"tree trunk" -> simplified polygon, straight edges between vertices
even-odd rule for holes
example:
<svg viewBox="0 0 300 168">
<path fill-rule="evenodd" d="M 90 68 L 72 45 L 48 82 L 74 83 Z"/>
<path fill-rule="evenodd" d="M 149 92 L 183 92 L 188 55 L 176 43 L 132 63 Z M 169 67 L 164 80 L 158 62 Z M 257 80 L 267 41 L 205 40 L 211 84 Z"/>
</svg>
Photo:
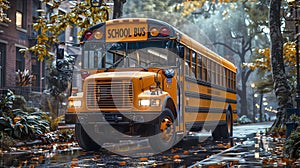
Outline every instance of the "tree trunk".
<svg viewBox="0 0 300 168">
<path fill-rule="evenodd" d="M 246 86 L 247 80 L 244 79 L 245 73 L 242 72 L 241 74 L 242 76 L 242 80 L 241 91 L 239 95 L 240 97 L 241 111 L 240 115 L 242 116 L 245 115 L 249 117 L 248 114 L 249 114 L 248 111 L 248 103 L 247 90 Z"/>
<path fill-rule="evenodd" d="M 271 43 L 271 59 L 272 75 L 274 84 L 275 94 L 278 101 L 278 109 L 277 118 L 273 124 L 270 131 L 272 132 L 277 127 L 282 127 L 286 121 L 285 112 L 285 108 L 292 108 L 293 106 L 291 94 L 291 88 L 287 82 L 287 77 L 285 73 L 284 63 L 283 56 L 283 40 L 280 27 L 281 27 L 280 15 L 281 11 L 280 12 L 281 6 L 281 0 L 271 0 L 270 4 L 269 17 L 269 23 Z"/>
<path fill-rule="evenodd" d="M 113 16 L 113 19 L 116 19 L 121 17 L 123 13 L 122 12 L 123 8 L 123 4 L 127 1 L 125 0 L 114 0 Z"/>
<path fill-rule="evenodd" d="M 259 114 L 259 122 L 263 122 L 263 115 L 262 111 L 263 103 L 263 99 L 264 93 L 261 92 L 260 95 L 260 101 Z"/>
</svg>

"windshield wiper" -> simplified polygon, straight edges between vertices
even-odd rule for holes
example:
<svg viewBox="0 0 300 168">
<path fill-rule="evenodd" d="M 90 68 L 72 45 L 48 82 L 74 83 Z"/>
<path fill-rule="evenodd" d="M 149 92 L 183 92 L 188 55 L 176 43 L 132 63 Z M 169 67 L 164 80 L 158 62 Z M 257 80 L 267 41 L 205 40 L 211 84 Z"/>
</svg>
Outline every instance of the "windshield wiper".
<svg viewBox="0 0 300 168">
<path fill-rule="evenodd" d="M 107 72 L 109 69 L 117 67 L 119 63 L 125 59 L 125 57 L 122 57 L 112 65 L 104 70 L 104 72 Z"/>
</svg>

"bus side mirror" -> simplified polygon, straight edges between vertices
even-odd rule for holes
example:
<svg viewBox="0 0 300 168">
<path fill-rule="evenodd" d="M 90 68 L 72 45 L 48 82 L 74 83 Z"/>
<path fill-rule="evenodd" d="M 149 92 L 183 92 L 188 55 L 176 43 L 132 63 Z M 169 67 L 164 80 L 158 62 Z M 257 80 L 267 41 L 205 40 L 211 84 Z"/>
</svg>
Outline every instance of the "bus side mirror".
<svg viewBox="0 0 300 168">
<path fill-rule="evenodd" d="M 164 75 L 168 78 L 173 78 L 175 76 L 175 72 L 174 69 L 168 69 L 164 70 Z"/>
</svg>

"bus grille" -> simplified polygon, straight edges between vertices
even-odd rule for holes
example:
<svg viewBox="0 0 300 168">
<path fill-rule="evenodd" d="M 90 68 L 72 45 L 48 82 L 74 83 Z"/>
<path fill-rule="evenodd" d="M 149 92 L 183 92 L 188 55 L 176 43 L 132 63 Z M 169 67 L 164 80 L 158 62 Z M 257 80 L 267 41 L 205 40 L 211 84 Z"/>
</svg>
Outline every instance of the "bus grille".
<svg viewBox="0 0 300 168">
<path fill-rule="evenodd" d="M 87 93 L 86 97 L 87 97 L 86 101 L 88 109 L 118 109 L 131 108 L 133 105 L 133 91 L 132 83 L 128 81 L 118 81 L 112 80 L 114 81 L 96 81 L 96 83 L 92 83 L 87 85 Z"/>
</svg>

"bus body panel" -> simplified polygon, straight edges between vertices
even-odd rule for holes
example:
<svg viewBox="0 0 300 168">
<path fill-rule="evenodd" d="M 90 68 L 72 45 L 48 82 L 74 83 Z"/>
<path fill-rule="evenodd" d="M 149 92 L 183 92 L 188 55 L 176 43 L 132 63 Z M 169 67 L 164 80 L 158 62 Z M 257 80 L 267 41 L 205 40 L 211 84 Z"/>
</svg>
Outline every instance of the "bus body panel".
<svg viewBox="0 0 300 168">
<path fill-rule="evenodd" d="M 70 97 L 66 117 L 66 122 L 73 123 L 79 122 L 94 124 L 102 124 L 106 122 L 116 125 L 133 124 L 140 124 L 147 119 L 146 124 L 153 124 L 151 118 L 154 122 L 164 110 L 170 109 L 175 121 L 176 133 L 186 133 L 191 130 L 196 131 L 205 128 L 213 128 L 219 125 L 228 124 L 227 117 L 231 113 L 233 121 L 237 120 L 236 77 L 236 68 L 233 64 L 165 22 L 152 19 L 140 18 L 126 18 L 108 21 L 92 27 L 87 30 L 90 34 L 86 33 L 81 39 L 82 49 L 82 68 L 81 73 L 87 74 L 82 83 L 82 92 Z M 133 116 L 138 116 L 141 120 L 133 120 Z M 152 63 L 163 65 L 152 66 Z"/>
</svg>

